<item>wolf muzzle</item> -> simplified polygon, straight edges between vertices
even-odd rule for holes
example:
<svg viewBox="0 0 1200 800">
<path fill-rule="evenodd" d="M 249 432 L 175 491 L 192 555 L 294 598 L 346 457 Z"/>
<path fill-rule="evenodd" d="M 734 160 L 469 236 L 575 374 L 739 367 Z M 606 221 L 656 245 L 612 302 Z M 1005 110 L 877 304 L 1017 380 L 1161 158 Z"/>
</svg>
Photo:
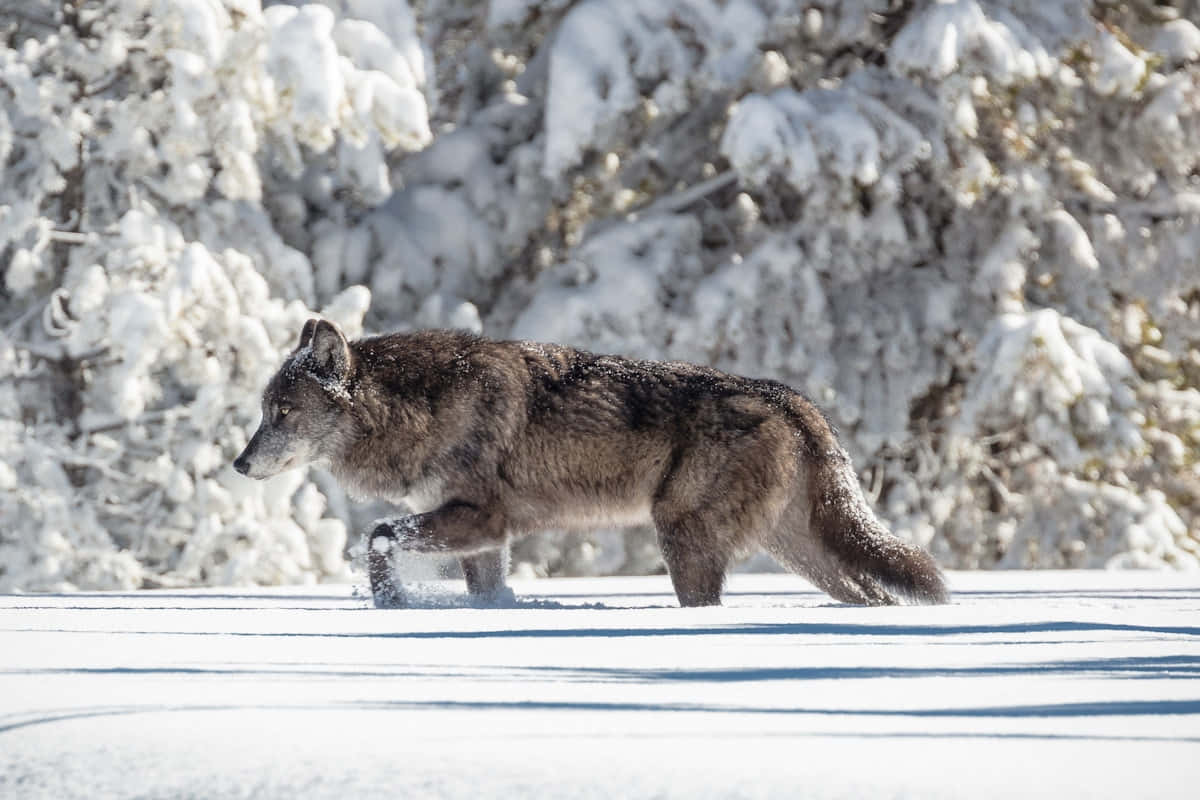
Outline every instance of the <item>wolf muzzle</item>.
<svg viewBox="0 0 1200 800">
<path fill-rule="evenodd" d="M 243 475 L 248 475 L 251 466 L 250 461 L 250 456 L 253 450 L 255 450 L 260 436 L 260 432 L 256 431 L 241 453 L 233 462 L 232 467 L 239 473 Z"/>
</svg>

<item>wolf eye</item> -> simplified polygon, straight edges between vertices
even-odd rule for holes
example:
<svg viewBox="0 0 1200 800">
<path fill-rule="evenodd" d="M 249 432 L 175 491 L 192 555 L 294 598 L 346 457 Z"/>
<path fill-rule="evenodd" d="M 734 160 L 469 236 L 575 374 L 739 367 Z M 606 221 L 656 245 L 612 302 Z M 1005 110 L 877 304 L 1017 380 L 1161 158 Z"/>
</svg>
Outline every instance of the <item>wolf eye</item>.
<svg viewBox="0 0 1200 800">
<path fill-rule="evenodd" d="M 279 408 L 277 413 L 279 420 L 287 416 L 291 409 L 287 405 Z"/>
</svg>

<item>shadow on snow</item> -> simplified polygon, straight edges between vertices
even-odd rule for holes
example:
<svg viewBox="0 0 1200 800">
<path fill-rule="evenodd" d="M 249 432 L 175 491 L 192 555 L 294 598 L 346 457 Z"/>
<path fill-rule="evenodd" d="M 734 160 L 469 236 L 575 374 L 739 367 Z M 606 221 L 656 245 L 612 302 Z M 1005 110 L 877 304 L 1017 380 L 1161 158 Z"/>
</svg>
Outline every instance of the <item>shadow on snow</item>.
<svg viewBox="0 0 1200 800">
<path fill-rule="evenodd" d="M 1200 636 L 1200 626 L 1145 625 L 1064 620 L 1021 623 L 936 625 L 831 623 L 812 622 L 754 623 L 731 625 L 698 625 L 687 627 L 646 627 L 529 628 L 511 629 L 364 632 L 358 631 L 237 631 L 97 630 L 50 628 L 3 628 L 0 632 L 15 633 L 84 633 L 112 635 L 222 636 L 280 638 L 423 639 L 536 639 L 625 638 L 687 636 L 775 635 L 911 637 L 1008 634 L 1121 632 L 1195 637 Z"/>
<path fill-rule="evenodd" d="M 82 719 L 146 714 L 199 712 L 300 711 L 496 712 L 639 712 L 693 714 L 739 714 L 752 715 L 887 718 L 1075 718 L 1129 716 L 1200 715 L 1200 700 L 1140 700 L 951 708 L 877 709 L 731 706 L 696 704 L 621 702 L 488 701 L 401 700 L 397 701 L 351 701 L 330 704 L 290 705 L 198 705 L 94 707 L 65 712 L 30 712 L 0 723 L 0 734 L 40 725 Z M 1075 734 L 1020 732 L 1020 738 L 1106 739 L 1132 741 L 1200 742 L 1199 738 L 1118 736 L 1093 737 Z M 956 739 L 965 734 L 948 732 L 928 735 Z M 978 733 L 981 738 L 1004 738 L 1004 734 Z"/>
<path fill-rule="evenodd" d="M 475 668 L 451 670 L 440 667 L 397 669 L 365 669 L 351 664 L 337 665 L 335 669 L 283 668 L 275 664 L 264 667 L 199 667 L 171 666 L 123 667 L 65 667 L 18 669 L 0 669 L 0 675 L 22 675 L 209 676 L 315 679 L 355 678 L 512 680 L 549 679 L 559 682 L 614 683 L 691 682 L 729 683 L 796 680 L 832 680 L 894 678 L 969 677 L 1025 675 L 1089 676 L 1111 678 L 1164 679 L 1195 679 L 1200 677 L 1200 655 L 1175 655 L 1088 659 L 959 667 L 859 666 L 744 667 L 700 669 L 533 666 L 482 666 Z"/>
</svg>

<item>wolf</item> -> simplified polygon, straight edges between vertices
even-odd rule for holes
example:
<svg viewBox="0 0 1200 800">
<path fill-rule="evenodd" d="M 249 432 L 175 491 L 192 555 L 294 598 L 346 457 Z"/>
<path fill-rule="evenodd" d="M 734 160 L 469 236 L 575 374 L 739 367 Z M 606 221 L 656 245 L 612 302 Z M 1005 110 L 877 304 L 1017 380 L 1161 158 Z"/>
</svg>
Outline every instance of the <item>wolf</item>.
<svg viewBox="0 0 1200 800">
<path fill-rule="evenodd" d="M 840 602 L 871 605 L 947 602 L 944 578 L 930 554 L 887 531 L 866 502 L 848 456 L 823 413 L 799 393 L 777 381 L 739 377 L 691 363 L 638 360 L 553 344 L 493 340 L 462 331 L 426 330 L 348 340 L 335 324 L 312 318 L 303 325 L 298 344 L 264 389 L 261 424 L 233 465 L 237 471 L 256 480 L 311 463 L 323 463 L 350 494 L 408 503 L 416 513 L 376 522 L 368 533 L 368 573 L 377 607 L 403 605 L 403 594 L 393 581 L 391 559 L 397 551 L 437 552 L 458 556 L 471 595 L 494 596 L 504 593 L 510 540 L 538 530 L 652 524 L 680 606 L 718 605 L 730 563 L 761 548 Z"/>
</svg>

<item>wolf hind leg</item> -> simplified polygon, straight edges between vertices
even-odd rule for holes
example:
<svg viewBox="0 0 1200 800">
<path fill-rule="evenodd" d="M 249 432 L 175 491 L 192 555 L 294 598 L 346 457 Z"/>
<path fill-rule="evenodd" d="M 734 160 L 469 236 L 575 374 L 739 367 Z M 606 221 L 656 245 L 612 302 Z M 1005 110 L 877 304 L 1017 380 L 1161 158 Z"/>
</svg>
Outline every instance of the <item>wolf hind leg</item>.
<svg viewBox="0 0 1200 800">
<path fill-rule="evenodd" d="M 730 555 L 708 528 L 706 521 L 694 515 L 668 516 L 659 510 L 654 516 L 659 546 L 680 605 L 686 607 L 720 605 L 726 572 L 731 559 Z"/>
<path fill-rule="evenodd" d="M 717 436 L 699 440 L 673 454 L 673 463 L 654 496 L 651 512 L 658 536 L 658 542 L 681 606 L 720 605 L 726 573 L 735 555 L 750 552 L 772 528 L 790 498 L 790 488 L 796 467 L 791 452 L 791 429 L 778 420 L 767 419 L 740 437 Z"/>
<path fill-rule="evenodd" d="M 509 563 L 509 548 L 505 546 L 496 549 L 460 558 L 460 562 L 470 596 L 492 603 L 513 599 L 512 591 L 506 585 Z"/>
<path fill-rule="evenodd" d="M 728 559 L 719 557 L 716 553 L 696 553 L 686 549 L 676 550 L 664 545 L 663 554 L 674 589 L 681 607 L 713 606 L 720 605 L 728 563 Z"/>
</svg>

